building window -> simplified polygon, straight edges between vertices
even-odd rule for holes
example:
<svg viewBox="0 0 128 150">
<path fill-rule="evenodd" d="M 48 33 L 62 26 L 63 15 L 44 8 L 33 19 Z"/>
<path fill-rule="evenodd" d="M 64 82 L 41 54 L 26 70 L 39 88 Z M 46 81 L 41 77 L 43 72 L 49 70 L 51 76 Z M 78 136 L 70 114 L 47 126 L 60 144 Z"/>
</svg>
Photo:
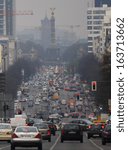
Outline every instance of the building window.
<svg viewBox="0 0 128 150">
<path fill-rule="evenodd" d="M 93 21 L 93 24 L 97 25 L 98 24 L 102 24 L 102 21 Z"/>
<path fill-rule="evenodd" d="M 93 46 L 93 43 L 92 42 L 88 42 L 88 46 Z"/>
<path fill-rule="evenodd" d="M 93 34 L 100 34 L 100 31 L 93 31 Z"/>
<path fill-rule="evenodd" d="M 92 10 L 88 10 L 87 13 L 88 14 L 92 14 Z"/>
<path fill-rule="evenodd" d="M 105 10 L 95 10 L 94 9 L 93 14 L 105 14 Z"/>
<path fill-rule="evenodd" d="M 92 26 L 88 26 L 87 28 L 88 30 L 92 30 Z"/>
<path fill-rule="evenodd" d="M 92 19 L 92 16 L 87 16 L 87 19 Z"/>
<path fill-rule="evenodd" d="M 94 26 L 93 29 L 96 30 L 101 30 L 102 28 L 102 26 Z"/>
<path fill-rule="evenodd" d="M 4 0 L 0 0 L 0 4 L 3 4 L 4 2 Z"/>
<path fill-rule="evenodd" d="M 88 51 L 90 52 L 94 50 L 93 49 L 92 47 L 88 47 Z"/>
<path fill-rule="evenodd" d="M 93 16 L 93 19 L 104 19 L 104 16 Z"/>
<path fill-rule="evenodd" d="M 3 9 L 3 5 L 0 5 L 0 9 Z"/>
<path fill-rule="evenodd" d="M 92 24 L 92 21 L 88 21 L 87 23 L 88 25 Z"/>
<path fill-rule="evenodd" d="M 92 37 L 88 37 L 88 40 L 93 40 L 93 38 Z"/>
</svg>

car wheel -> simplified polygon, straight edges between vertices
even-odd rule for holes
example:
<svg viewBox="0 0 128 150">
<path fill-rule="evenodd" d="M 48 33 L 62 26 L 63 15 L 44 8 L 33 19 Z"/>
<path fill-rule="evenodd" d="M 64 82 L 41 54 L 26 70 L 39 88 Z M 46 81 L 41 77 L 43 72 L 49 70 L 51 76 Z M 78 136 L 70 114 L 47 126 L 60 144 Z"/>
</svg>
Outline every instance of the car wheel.
<svg viewBox="0 0 128 150">
<path fill-rule="evenodd" d="M 102 145 L 106 145 L 106 141 L 105 138 L 102 138 Z"/>
<path fill-rule="evenodd" d="M 42 150 L 42 145 L 41 143 L 38 147 L 38 150 Z"/>
<path fill-rule="evenodd" d="M 11 150 L 15 150 L 15 146 L 13 145 L 11 145 Z"/>
<path fill-rule="evenodd" d="M 83 137 L 80 141 L 80 143 L 83 143 Z"/>
<path fill-rule="evenodd" d="M 55 136 L 55 132 L 54 131 L 53 136 Z"/>
<path fill-rule="evenodd" d="M 63 139 L 61 139 L 61 143 L 63 143 Z"/>
<path fill-rule="evenodd" d="M 49 137 L 48 142 L 51 142 L 51 138 L 50 139 Z"/>
<path fill-rule="evenodd" d="M 90 134 L 87 134 L 87 138 L 90 139 L 91 138 Z"/>
</svg>

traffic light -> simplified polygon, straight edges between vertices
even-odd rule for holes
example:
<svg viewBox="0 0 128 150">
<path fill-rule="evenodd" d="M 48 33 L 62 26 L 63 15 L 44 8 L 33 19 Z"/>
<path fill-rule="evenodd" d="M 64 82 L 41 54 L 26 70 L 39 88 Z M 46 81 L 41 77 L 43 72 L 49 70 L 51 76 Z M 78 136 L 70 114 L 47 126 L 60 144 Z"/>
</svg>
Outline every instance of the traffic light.
<svg viewBox="0 0 128 150">
<path fill-rule="evenodd" d="M 92 91 L 97 91 L 97 82 L 96 81 L 92 81 L 91 83 L 91 87 Z"/>
<path fill-rule="evenodd" d="M 5 81 L 6 83 L 5 78 L 5 73 L 0 73 L 0 92 L 5 92 L 5 86 L 6 84 Z"/>
</svg>

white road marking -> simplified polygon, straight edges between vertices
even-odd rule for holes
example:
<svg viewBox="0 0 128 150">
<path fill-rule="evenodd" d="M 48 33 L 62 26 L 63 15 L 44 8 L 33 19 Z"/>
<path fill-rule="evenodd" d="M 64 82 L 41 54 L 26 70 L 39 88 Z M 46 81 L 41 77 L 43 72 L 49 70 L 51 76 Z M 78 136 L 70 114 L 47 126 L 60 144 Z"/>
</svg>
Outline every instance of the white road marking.
<svg viewBox="0 0 128 150">
<path fill-rule="evenodd" d="M 94 142 L 90 139 L 88 140 L 96 147 L 100 150 L 105 150 L 103 148 L 99 146 Z"/>
<path fill-rule="evenodd" d="M 105 150 L 103 148 L 99 146 L 94 142 L 90 139 L 88 140 L 96 147 L 100 150 Z M 87 138 L 87 133 L 85 133 L 85 134 Z"/>
<path fill-rule="evenodd" d="M 60 135 L 59 135 L 55 142 L 50 149 L 51 150 L 53 150 L 60 138 Z"/>
<path fill-rule="evenodd" d="M 11 146 L 9 144 L 8 146 L 2 147 L 0 149 L 1 150 L 5 149 Z"/>
</svg>

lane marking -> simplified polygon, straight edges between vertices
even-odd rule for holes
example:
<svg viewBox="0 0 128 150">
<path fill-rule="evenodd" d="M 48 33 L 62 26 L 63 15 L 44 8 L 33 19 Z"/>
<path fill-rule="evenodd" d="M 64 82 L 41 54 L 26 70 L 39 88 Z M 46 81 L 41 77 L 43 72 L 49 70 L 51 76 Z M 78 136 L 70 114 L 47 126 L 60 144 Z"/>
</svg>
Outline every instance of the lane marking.
<svg viewBox="0 0 128 150">
<path fill-rule="evenodd" d="M 100 150 L 105 150 L 103 148 L 99 146 L 94 142 L 90 139 L 88 140 L 96 147 Z"/>
<path fill-rule="evenodd" d="M 59 135 L 55 142 L 50 149 L 51 150 L 53 150 L 56 145 L 58 142 L 60 138 L 60 133 Z"/>
<path fill-rule="evenodd" d="M 9 144 L 8 146 L 2 147 L 0 149 L 1 150 L 5 149 L 11 146 Z"/>
<path fill-rule="evenodd" d="M 103 148 L 98 145 L 90 139 L 88 139 L 92 144 L 100 150 L 105 150 Z M 85 133 L 85 134 L 87 138 L 87 133 Z"/>
</svg>

